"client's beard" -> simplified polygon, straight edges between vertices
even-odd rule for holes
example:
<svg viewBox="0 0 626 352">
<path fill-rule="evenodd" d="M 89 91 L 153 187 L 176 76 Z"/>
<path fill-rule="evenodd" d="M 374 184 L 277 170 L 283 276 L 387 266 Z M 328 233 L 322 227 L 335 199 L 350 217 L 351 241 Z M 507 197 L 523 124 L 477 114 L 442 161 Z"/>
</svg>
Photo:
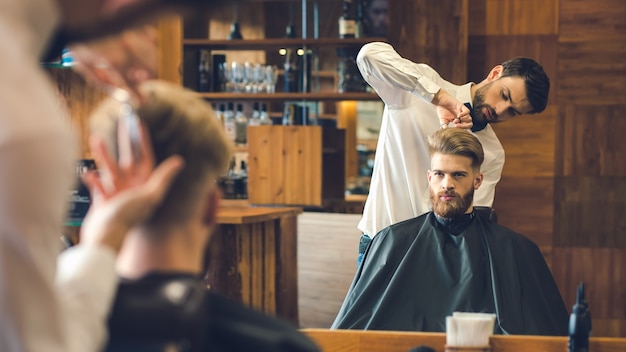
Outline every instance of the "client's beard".
<svg viewBox="0 0 626 352">
<path fill-rule="evenodd" d="M 433 212 L 437 215 L 444 218 L 454 218 L 463 215 L 471 205 L 473 201 L 474 190 L 472 189 L 462 196 L 454 191 L 442 191 L 435 195 L 431 188 L 430 192 L 430 196 Z M 450 201 L 444 201 L 440 199 L 440 196 L 445 194 L 454 195 L 454 199 Z"/>
</svg>

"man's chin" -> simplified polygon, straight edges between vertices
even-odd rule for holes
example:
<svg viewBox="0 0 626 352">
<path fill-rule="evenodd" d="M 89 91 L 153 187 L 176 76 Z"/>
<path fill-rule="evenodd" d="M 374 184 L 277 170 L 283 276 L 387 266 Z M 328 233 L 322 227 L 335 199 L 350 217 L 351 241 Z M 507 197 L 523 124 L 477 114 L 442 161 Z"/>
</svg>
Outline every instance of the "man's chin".
<svg viewBox="0 0 626 352">
<path fill-rule="evenodd" d="M 444 218 L 448 218 L 446 219 L 457 217 L 464 214 L 466 212 L 463 210 L 458 208 L 458 207 L 451 205 L 444 205 L 438 204 L 438 205 L 434 207 L 433 212 L 438 216 Z"/>
</svg>

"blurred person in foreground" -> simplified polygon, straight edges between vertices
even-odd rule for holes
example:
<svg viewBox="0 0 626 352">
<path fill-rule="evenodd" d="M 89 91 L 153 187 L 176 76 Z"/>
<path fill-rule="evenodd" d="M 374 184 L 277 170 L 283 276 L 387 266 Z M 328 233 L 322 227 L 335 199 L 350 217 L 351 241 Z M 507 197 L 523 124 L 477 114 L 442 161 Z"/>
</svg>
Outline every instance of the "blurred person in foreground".
<svg viewBox="0 0 626 352">
<path fill-rule="evenodd" d="M 210 105 L 201 99 L 193 92 L 166 82 L 149 81 L 139 85 L 138 90 L 145 100 L 136 108 L 136 115 L 145 127 L 145 136 L 151 140 L 148 150 L 154 149 L 154 159 L 157 164 L 174 156 L 183 157 L 186 166 L 177 174 L 172 185 L 150 216 L 130 229 L 117 261 L 117 272 L 121 279 L 114 301 L 109 324 L 110 339 L 106 351 L 125 351 L 166 350 L 166 346 L 177 351 L 316 351 L 318 347 L 288 323 L 230 301 L 207 289 L 202 277 L 205 251 L 216 223 L 216 216 L 221 196 L 216 180 L 226 172 L 232 148 Z M 117 113 L 125 106 L 115 99 L 108 99 L 90 117 L 92 136 L 102 143 L 94 145 L 99 155 L 117 155 L 119 118 Z M 103 164 L 116 164 L 114 159 Z M 106 180 L 110 175 L 103 173 L 102 178 Z"/>
<path fill-rule="evenodd" d="M 445 318 L 457 311 L 492 313 L 496 315 L 495 334 L 567 335 L 568 314 L 557 286 L 537 245 L 525 237 L 476 214 L 473 205 L 474 192 L 482 186 L 483 174 L 479 171 L 484 158 L 483 147 L 475 135 L 464 129 L 448 128 L 436 131 L 429 139 L 430 168 L 427 173 L 432 211 L 387 227 L 379 232 L 370 243 L 332 328 L 339 329 L 393 330 L 446 332 Z"/>
<path fill-rule="evenodd" d="M 105 323 L 117 282 L 114 270 L 115 257 L 122 245 L 126 229 L 149 214 L 155 196 L 140 198 L 146 202 L 139 213 L 125 209 L 137 203 L 124 203 L 118 199 L 129 201 L 124 192 L 153 193 L 157 195 L 180 166 L 180 161 L 161 165 L 166 172 L 153 172 L 154 164 L 128 164 L 120 166 L 128 175 L 129 189 L 122 182 L 106 190 L 109 197 L 100 198 L 103 203 L 93 208 L 103 210 L 87 218 L 81 232 L 81 243 L 58 257 L 60 236 L 68 204 L 67 197 L 75 178 L 74 167 L 78 157 L 77 138 L 57 97 L 57 91 L 39 63 L 69 45 L 86 44 L 90 40 L 101 39 L 98 43 L 90 43 L 77 55 L 83 74 L 92 73 L 90 82 L 134 90 L 134 86 L 156 72 L 156 44 L 150 32 L 139 31 L 116 37 L 107 37 L 136 25 L 143 26 L 158 13 L 194 5 L 213 6 L 233 1 L 149 0 L 1 0 L 0 5 L 0 78 L 0 202 L 0 351 L 86 352 L 99 350 L 105 338 Z M 105 226 L 89 226 L 95 222 Z"/>
</svg>

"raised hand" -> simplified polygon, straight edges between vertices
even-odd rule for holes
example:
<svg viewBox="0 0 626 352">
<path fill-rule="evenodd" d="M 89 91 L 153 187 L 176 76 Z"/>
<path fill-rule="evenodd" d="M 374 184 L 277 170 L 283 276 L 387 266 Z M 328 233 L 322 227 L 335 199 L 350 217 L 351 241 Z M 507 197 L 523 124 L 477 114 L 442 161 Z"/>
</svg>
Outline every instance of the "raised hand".
<svg viewBox="0 0 626 352">
<path fill-rule="evenodd" d="M 93 201 L 81 228 L 80 243 L 88 245 L 106 245 L 118 253 L 128 231 L 149 217 L 157 206 L 162 200 L 177 173 L 183 167 L 183 159 L 178 156 L 172 156 L 155 167 L 153 153 L 148 133 L 142 124 L 140 130 L 140 141 L 139 145 L 141 158 L 136 158 L 132 150 L 127 128 L 125 123 L 119 123 L 119 134 L 118 139 L 119 161 L 115 160 L 109 153 L 103 140 L 98 137 L 91 137 L 90 146 L 99 168 L 99 175 L 94 172 L 85 174 L 82 181 L 91 189 Z"/>
<path fill-rule="evenodd" d="M 469 129 L 473 126 L 472 120 L 469 109 L 464 104 L 442 89 L 440 89 L 433 99 L 432 103 L 436 105 L 437 112 L 440 122 L 441 128 L 447 128 L 450 124 L 454 127 Z"/>
<path fill-rule="evenodd" d="M 83 76 L 90 84 L 107 88 L 119 88 L 129 91 L 136 99 L 141 97 L 137 88 L 144 81 L 157 78 L 157 30 L 152 26 L 147 25 L 143 27 L 128 30 L 116 36 L 109 37 L 88 43 L 77 44 L 70 47 L 75 61 L 74 70 Z"/>
</svg>

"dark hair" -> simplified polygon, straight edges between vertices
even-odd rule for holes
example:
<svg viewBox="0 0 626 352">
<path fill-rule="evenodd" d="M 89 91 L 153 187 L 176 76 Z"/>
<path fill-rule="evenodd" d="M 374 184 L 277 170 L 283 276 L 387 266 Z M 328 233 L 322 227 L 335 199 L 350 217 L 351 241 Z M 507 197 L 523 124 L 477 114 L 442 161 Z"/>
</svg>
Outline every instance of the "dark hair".
<svg viewBox="0 0 626 352">
<path fill-rule="evenodd" d="M 546 109 L 550 87 L 550 81 L 542 66 L 534 60 L 526 57 L 517 57 L 506 61 L 502 65 L 504 69 L 501 78 L 506 77 L 520 77 L 524 79 L 526 88 L 526 92 L 529 102 L 532 107 L 531 113 L 539 113 Z"/>
<path fill-rule="evenodd" d="M 484 160 L 484 153 L 482 145 L 476 136 L 465 129 L 455 128 L 448 128 L 444 129 L 439 129 L 428 138 L 429 150 L 430 157 L 437 153 L 449 155 L 454 155 L 466 157 L 472 160 L 471 166 L 475 171 L 479 170 Z"/>
</svg>

